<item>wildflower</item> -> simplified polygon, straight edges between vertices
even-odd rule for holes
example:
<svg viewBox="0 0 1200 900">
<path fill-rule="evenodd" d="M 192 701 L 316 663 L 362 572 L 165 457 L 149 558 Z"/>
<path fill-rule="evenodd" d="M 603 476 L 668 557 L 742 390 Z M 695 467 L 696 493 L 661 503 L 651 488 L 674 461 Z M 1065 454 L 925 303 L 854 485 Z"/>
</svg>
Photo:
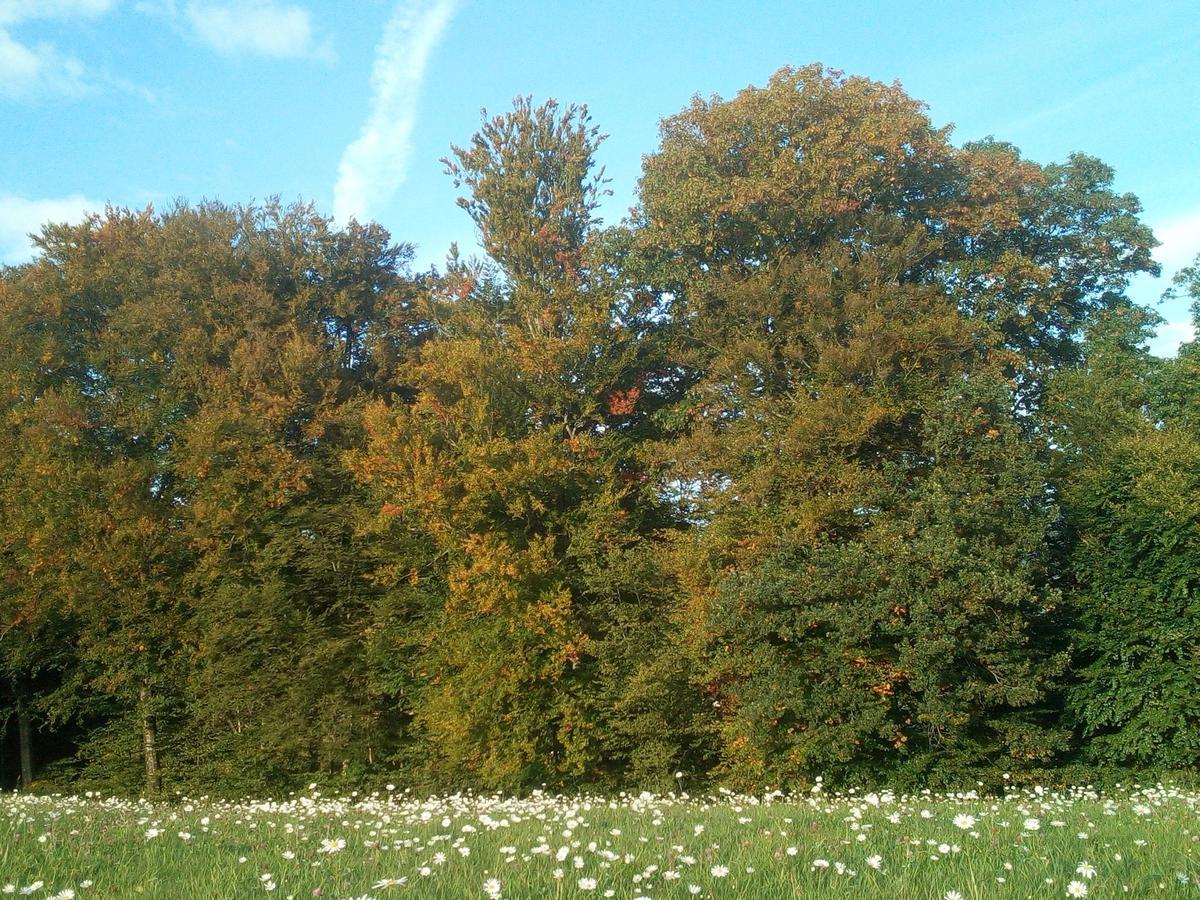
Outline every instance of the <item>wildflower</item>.
<svg viewBox="0 0 1200 900">
<path fill-rule="evenodd" d="M 339 852 L 345 849 L 346 845 L 346 841 L 340 838 L 334 839 L 325 838 L 316 852 L 330 854 Z"/>
<path fill-rule="evenodd" d="M 1076 873 L 1086 879 L 1091 879 L 1096 875 L 1097 869 L 1089 863 L 1085 861 L 1080 864 L 1076 869 Z"/>
<path fill-rule="evenodd" d="M 1072 880 L 1067 887 L 1067 895 L 1071 897 L 1086 897 L 1088 894 L 1088 889 L 1085 883 L 1077 880 Z"/>
<path fill-rule="evenodd" d="M 1036 818 L 1031 817 L 1024 819 L 1023 828 L 1026 831 L 1036 831 L 1040 829 L 1040 820 Z"/>
<path fill-rule="evenodd" d="M 400 878 L 385 878 L 381 879 L 373 885 L 373 889 L 379 889 L 402 886 L 407 883 L 407 877 L 402 877 Z"/>
<path fill-rule="evenodd" d="M 953 824 L 962 830 L 967 830 L 974 826 L 976 822 L 976 819 L 970 815 L 960 813 L 954 817 Z"/>
<path fill-rule="evenodd" d="M 593 878 L 585 877 L 579 879 L 577 883 L 579 890 L 590 891 L 594 890 L 597 886 L 597 881 Z"/>
<path fill-rule="evenodd" d="M 812 864 L 812 868 L 817 869 L 827 869 L 830 867 L 830 863 L 824 859 L 815 859 Z"/>
<path fill-rule="evenodd" d="M 73 900 L 76 896 L 75 891 L 69 888 L 66 888 L 51 897 L 50 900 Z"/>
<path fill-rule="evenodd" d="M 875 854 L 867 858 L 866 862 L 869 867 L 876 870 L 880 870 L 882 867 L 883 859 L 881 855 Z"/>
<path fill-rule="evenodd" d="M 725 878 L 729 873 L 729 868 L 723 865 L 713 865 L 710 870 L 710 874 L 716 878 Z"/>
<path fill-rule="evenodd" d="M 943 900 L 963 900 L 963 896 L 958 890 L 948 890 L 944 895 Z"/>
<path fill-rule="evenodd" d="M 19 893 L 26 896 L 32 895 L 38 891 L 44 886 L 44 882 L 41 880 L 37 880 L 32 883 L 20 889 Z"/>
<path fill-rule="evenodd" d="M 484 883 L 483 890 L 491 900 L 496 900 L 501 896 L 502 886 L 500 880 L 492 878 Z"/>
<path fill-rule="evenodd" d="M 689 884 L 688 889 L 689 893 L 693 895 L 697 895 L 701 893 L 702 889 L 699 885 Z"/>
</svg>

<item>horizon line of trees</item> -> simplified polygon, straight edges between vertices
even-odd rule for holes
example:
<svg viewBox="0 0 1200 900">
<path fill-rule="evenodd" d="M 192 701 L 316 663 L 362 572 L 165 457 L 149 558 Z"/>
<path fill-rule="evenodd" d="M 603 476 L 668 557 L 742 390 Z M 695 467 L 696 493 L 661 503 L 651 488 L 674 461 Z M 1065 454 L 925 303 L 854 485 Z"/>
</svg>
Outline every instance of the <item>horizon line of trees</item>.
<svg viewBox="0 0 1200 900">
<path fill-rule="evenodd" d="M 663 123 L 628 220 L 603 228 L 595 215 L 605 182 L 593 159 L 602 137 L 583 107 L 518 100 L 445 160 L 487 259 L 448 258 L 443 271 L 411 272 L 412 250 L 375 224 L 338 226 L 308 205 L 177 205 L 163 212 L 110 209 L 77 225 L 46 225 L 32 263 L 0 269 L 0 785 L 92 788 L 129 794 L 277 792 L 315 780 L 348 786 L 402 778 L 419 789 L 669 788 L 676 778 L 751 788 L 826 782 L 943 785 L 1109 771 L 1188 769 L 1200 755 L 1200 342 L 1163 361 L 1144 349 L 1158 317 L 1126 295 L 1133 274 L 1158 271 L 1136 197 L 1113 191 L 1113 170 L 1085 153 L 1042 166 L 994 138 L 957 146 L 901 88 L 813 66 L 778 71 L 765 87 L 695 101 Z M 1200 320 L 1200 268 L 1175 278 Z"/>
</svg>

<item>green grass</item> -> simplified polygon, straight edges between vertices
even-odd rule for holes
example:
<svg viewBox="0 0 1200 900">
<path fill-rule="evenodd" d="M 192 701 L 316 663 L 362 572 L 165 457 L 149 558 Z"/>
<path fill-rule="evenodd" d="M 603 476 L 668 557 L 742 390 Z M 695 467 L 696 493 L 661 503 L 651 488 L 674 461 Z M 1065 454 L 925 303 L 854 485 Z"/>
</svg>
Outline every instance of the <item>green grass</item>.
<svg viewBox="0 0 1200 900">
<path fill-rule="evenodd" d="M 502 898 L 652 897 L 781 898 L 797 897 L 944 898 L 952 890 L 967 898 L 1066 897 L 1072 880 L 1086 887 L 1088 897 L 1200 896 L 1198 793 L 1160 786 L 1107 795 L 1083 788 L 1060 792 L 1014 791 L 996 798 L 973 795 L 765 795 L 574 797 L 536 796 L 524 799 L 463 795 L 420 800 L 400 793 L 342 798 L 297 795 L 278 802 L 179 800 L 169 805 L 89 797 L 0 795 L 0 889 L 15 891 L 43 882 L 30 896 L 47 898 L 71 889 L 76 897 L 215 898 L 485 898 L 488 879 L 499 879 Z M 344 848 L 322 853 L 322 841 L 345 842 Z M 1084 862 L 1096 869 L 1090 878 L 1076 872 Z M 580 879 L 596 879 L 595 890 L 580 889 Z M 374 887 L 385 879 L 403 879 L 405 884 Z M 882 858 L 877 870 L 867 862 L 874 855 Z"/>
</svg>

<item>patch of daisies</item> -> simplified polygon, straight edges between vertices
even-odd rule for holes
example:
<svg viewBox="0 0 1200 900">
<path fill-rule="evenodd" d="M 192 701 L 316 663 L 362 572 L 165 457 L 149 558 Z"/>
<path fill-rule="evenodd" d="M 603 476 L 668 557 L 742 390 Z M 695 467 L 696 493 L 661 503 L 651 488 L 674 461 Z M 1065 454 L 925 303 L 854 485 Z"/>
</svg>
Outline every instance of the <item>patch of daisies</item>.
<svg viewBox="0 0 1200 900">
<path fill-rule="evenodd" d="M 1143 856 L 1150 839 L 1137 836 L 1126 846 L 1097 838 L 1114 819 L 1150 835 L 1165 816 L 1182 841 L 1173 870 L 1153 873 L 1159 891 L 1196 890 L 1191 848 L 1200 838 L 1195 822 L 1200 795 L 1171 786 L 1135 786 L 1111 796 L 1088 786 L 1059 791 L 1009 788 L 1002 795 L 826 791 L 819 782 L 807 791 L 750 795 L 725 790 L 696 798 L 686 793 L 559 796 L 538 791 L 524 798 L 466 792 L 424 799 L 398 790 L 326 798 L 315 788 L 277 800 L 230 802 L 201 797 L 160 804 L 88 794 L 73 796 L 0 795 L 0 833 L 10 852 L 0 858 L 0 894 L 64 900 L 119 893 L 120 884 L 96 884 L 102 873 L 74 879 L 50 874 L 7 880 L 2 866 L 33 857 L 21 851 L 36 847 L 38 860 L 52 860 L 57 846 L 104 830 L 150 853 L 194 854 L 198 866 L 230 865 L 239 884 L 270 895 L 374 900 L 401 895 L 504 897 L 528 896 L 533 884 L 556 896 L 644 898 L 746 896 L 749 890 L 871 887 L 880 897 L 898 877 L 929 888 L 928 896 L 951 900 L 1003 894 L 1023 874 L 1026 895 L 1032 866 L 1038 867 L 1039 894 L 1074 898 L 1131 892 L 1127 854 Z M 1050 859 L 1048 846 L 1061 854 L 1064 844 L 1078 849 L 1076 860 Z M 359 893 L 342 889 L 360 877 Z M 255 848 L 233 856 L 230 846 Z"/>
</svg>

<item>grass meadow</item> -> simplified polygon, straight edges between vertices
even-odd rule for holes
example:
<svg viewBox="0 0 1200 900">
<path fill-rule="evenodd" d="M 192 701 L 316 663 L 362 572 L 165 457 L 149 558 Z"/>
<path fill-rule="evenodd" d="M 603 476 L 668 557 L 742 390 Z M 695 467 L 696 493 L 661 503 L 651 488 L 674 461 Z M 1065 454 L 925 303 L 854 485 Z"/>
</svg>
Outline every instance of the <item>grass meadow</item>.
<svg viewBox="0 0 1200 900">
<path fill-rule="evenodd" d="M 947 900 L 1014 897 L 1200 897 L 1198 792 L 1161 785 L 1131 786 L 1107 794 L 1087 787 L 1067 790 L 1013 789 L 1003 795 L 850 793 L 764 794 L 564 796 L 541 794 L 523 798 L 472 794 L 419 798 L 394 790 L 361 796 L 325 797 L 315 790 L 278 800 L 232 802 L 183 797 L 163 803 L 85 796 L 0 794 L 0 893 L 41 898 L 326 898 L 330 900 L 410 898 L 748 898 L 841 897 Z"/>
</svg>

